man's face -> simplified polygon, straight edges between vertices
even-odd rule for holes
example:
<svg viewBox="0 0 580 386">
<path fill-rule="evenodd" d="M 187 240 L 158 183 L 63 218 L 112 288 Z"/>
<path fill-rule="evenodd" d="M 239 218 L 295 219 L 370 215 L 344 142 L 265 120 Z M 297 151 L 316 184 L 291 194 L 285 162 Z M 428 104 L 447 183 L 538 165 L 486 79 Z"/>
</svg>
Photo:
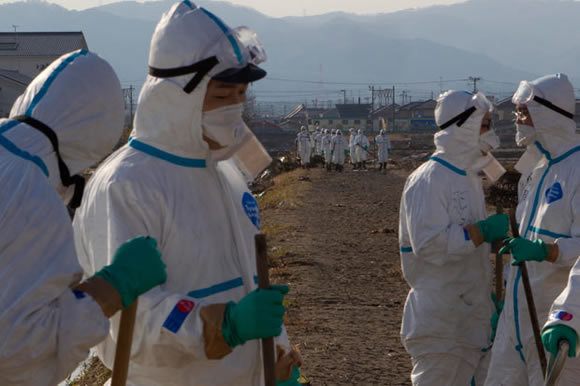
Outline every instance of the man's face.
<svg viewBox="0 0 580 386">
<path fill-rule="evenodd" d="M 518 104 L 517 106 L 516 104 L 516 110 L 514 113 L 516 118 L 515 123 L 516 124 L 526 125 L 529 126 L 534 127 L 534 125 L 530 114 L 528 109 L 526 105 L 522 104 Z"/>
<path fill-rule="evenodd" d="M 482 120 L 480 131 L 480 135 L 481 135 L 487 132 L 491 129 L 491 113 L 489 112 L 487 112 Z"/>
<path fill-rule="evenodd" d="M 246 91 L 249 85 L 245 83 L 228 83 L 217 80 L 210 80 L 207 89 L 203 104 L 202 111 L 204 112 L 231 105 L 243 103 L 246 101 Z"/>
</svg>

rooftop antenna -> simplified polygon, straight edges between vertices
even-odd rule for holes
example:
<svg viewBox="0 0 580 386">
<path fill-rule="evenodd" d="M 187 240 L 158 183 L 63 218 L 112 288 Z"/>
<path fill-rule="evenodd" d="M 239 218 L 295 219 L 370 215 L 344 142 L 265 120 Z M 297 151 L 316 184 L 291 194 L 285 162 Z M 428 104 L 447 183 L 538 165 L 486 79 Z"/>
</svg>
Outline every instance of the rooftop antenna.
<svg viewBox="0 0 580 386">
<path fill-rule="evenodd" d="M 14 33 L 17 33 L 17 27 L 18 29 L 19 25 L 14 25 L 13 23 L 12 27 L 14 28 Z"/>
</svg>

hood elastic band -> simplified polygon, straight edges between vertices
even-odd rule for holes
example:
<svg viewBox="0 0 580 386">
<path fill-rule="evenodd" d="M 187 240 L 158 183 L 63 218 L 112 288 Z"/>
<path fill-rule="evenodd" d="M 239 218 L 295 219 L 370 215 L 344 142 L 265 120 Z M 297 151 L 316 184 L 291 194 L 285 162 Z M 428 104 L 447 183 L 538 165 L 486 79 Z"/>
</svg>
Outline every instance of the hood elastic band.
<svg viewBox="0 0 580 386">
<path fill-rule="evenodd" d="M 72 198 L 69 204 L 69 206 L 75 209 L 79 207 L 82 199 L 85 183 L 85 179 L 79 175 L 70 176 L 70 171 L 60 155 L 59 148 L 58 138 L 55 132 L 48 126 L 40 121 L 28 116 L 22 115 L 9 118 L 27 124 L 31 127 L 39 131 L 47 137 L 51 143 L 57 157 L 60 176 L 63 186 L 67 187 L 71 185 L 75 185 L 75 190 Z"/>
<path fill-rule="evenodd" d="M 566 117 L 570 119 L 574 119 L 574 114 L 571 113 L 555 105 L 549 101 L 543 98 L 534 95 L 533 100 L 542 105 Z"/>
<path fill-rule="evenodd" d="M 180 76 L 189 74 L 196 73 L 194 77 L 183 89 L 186 93 L 190 94 L 197 86 L 200 83 L 204 76 L 208 74 L 219 62 L 216 56 L 213 56 L 188 66 L 169 69 L 160 69 L 149 66 L 149 75 L 160 78 L 167 78 Z"/>
<path fill-rule="evenodd" d="M 461 127 L 467 120 L 476 110 L 476 109 L 475 105 L 462 113 L 456 116 L 440 126 L 440 130 L 443 130 L 456 123 L 458 127 Z"/>
</svg>

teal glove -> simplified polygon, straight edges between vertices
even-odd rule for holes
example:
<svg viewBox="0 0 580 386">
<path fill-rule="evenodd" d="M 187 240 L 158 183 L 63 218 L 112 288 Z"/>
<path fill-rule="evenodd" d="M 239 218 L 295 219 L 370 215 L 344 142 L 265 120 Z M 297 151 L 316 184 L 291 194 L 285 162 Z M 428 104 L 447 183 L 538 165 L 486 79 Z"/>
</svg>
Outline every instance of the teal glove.
<svg viewBox="0 0 580 386">
<path fill-rule="evenodd" d="M 564 339 L 568 341 L 569 347 L 568 357 L 573 358 L 576 356 L 576 346 L 578 338 L 576 333 L 574 329 L 565 325 L 555 325 L 545 329 L 542 334 L 542 341 L 546 350 L 556 357 L 559 349 L 559 342 Z"/>
<path fill-rule="evenodd" d="M 300 376 L 300 372 L 297 366 L 293 366 L 291 375 L 289 379 L 285 381 L 278 381 L 276 382 L 276 386 L 300 386 L 300 384 L 298 380 Z"/>
<path fill-rule="evenodd" d="M 155 239 L 147 237 L 138 237 L 125 242 L 116 252 L 110 265 L 106 266 L 95 274 L 110 283 L 118 292 L 122 301 L 123 307 L 127 307 L 133 303 L 138 296 L 148 291 L 152 288 L 165 282 L 167 278 L 165 269 L 165 265 L 161 259 L 161 253 L 156 249 L 157 243 Z"/>
<path fill-rule="evenodd" d="M 500 315 L 503 309 L 504 303 L 504 301 L 499 301 L 496 307 L 496 294 L 492 292 L 491 297 L 492 295 L 492 300 L 496 309 L 491 318 L 491 328 L 492 330 L 490 339 L 493 342 L 495 338 L 497 330 L 497 327 Z"/>
<path fill-rule="evenodd" d="M 323 151 L 321 151 L 322 156 L 326 155 L 325 154 L 325 152 Z"/>
<path fill-rule="evenodd" d="M 331 151 L 331 157 L 334 153 L 334 151 Z"/>
<path fill-rule="evenodd" d="M 285 308 L 282 303 L 285 295 L 289 292 L 289 286 L 271 286 L 270 289 L 258 289 L 251 292 L 237 303 L 231 302 L 227 304 L 222 325 L 222 333 L 229 346 L 233 348 L 238 345 L 243 344 L 248 340 L 273 337 L 281 334 L 282 328 L 283 316 L 285 312 Z"/>
<path fill-rule="evenodd" d="M 368 147 L 366 146 L 364 146 L 364 150 L 367 151 Z"/>
<path fill-rule="evenodd" d="M 541 261 L 545 260 L 549 252 L 547 244 L 541 240 L 532 241 L 522 238 L 511 238 L 507 244 L 498 251 L 499 255 L 511 251 L 513 259 L 511 265 L 516 265 L 526 261 Z"/>
<path fill-rule="evenodd" d="M 345 150 L 346 153 L 350 153 L 350 150 L 348 149 Z"/>
<path fill-rule="evenodd" d="M 483 237 L 486 242 L 491 242 L 500 239 L 505 239 L 509 230 L 509 218 L 507 214 L 495 214 L 491 216 L 484 220 L 477 222 L 478 227 Z"/>
<path fill-rule="evenodd" d="M 344 152 L 345 157 L 347 155 L 348 153 L 348 152 L 346 149 Z"/>
</svg>

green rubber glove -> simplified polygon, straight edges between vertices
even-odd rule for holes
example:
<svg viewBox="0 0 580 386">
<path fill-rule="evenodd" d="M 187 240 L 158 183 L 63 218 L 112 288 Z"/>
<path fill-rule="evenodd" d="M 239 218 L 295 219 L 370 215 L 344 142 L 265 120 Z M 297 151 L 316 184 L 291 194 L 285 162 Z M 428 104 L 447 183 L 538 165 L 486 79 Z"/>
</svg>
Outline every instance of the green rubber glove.
<svg viewBox="0 0 580 386">
<path fill-rule="evenodd" d="M 503 247 L 498 251 L 499 255 L 510 251 L 513 257 L 512 261 L 512 265 L 516 265 L 526 261 L 536 261 L 540 262 L 545 260 L 549 252 L 547 244 L 541 240 L 532 241 L 522 238 L 511 238 L 504 247 Z"/>
<path fill-rule="evenodd" d="M 297 366 L 293 366 L 291 376 L 288 380 L 284 381 L 278 381 L 276 382 L 276 386 L 300 386 L 300 384 L 298 380 L 300 376 L 300 372 Z"/>
<path fill-rule="evenodd" d="M 499 318 L 504 306 L 504 301 L 499 301 L 496 307 L 496 294 L 492 292 L 491 296 L 495 307 L 495 311 L 492 315 L 491 320 L 491 329 L 492 329 L 490 338 L 493 343 L 494 340 L 496 335 Z"/>
<path fill-rule="evenodd" d="M 478 227 L 483 237 L 486 242 L 491 242 L 500 239 L 505 239 L 509 230 L 509 219 L 508 215 L 504 213 L 505 214 L 495 214 L 491 216 L 484 220 L 477 222 Z"/>
<path fill-rule="evenodd" d="M 576 356 L 576 346 L 578 338 L 575 330 L 568 326 L 564 325 L 555 325 L 545 329 L 542 334 L 542 341 L 546 350 L 556 357 L 559 349 L 559 342 L 564 339 L 568 341 L 569 347 L 568 357 L 573 358 Z"/>
<path fill-rule="evenodd" d="M 165 265 L 161 259 L 161 254 L 157 249 L 157 243 L 155 239 L 147 237 L 137 237 L 126 242 L 118 249 L 114 256 L 111 264 L 98 271 L 95 275 L 101 277 L 115 287 L 121 297 L 123 307 L 127 307 L 133 303 L 138 296 L 148 291 L 152 288 L 165 282 L 167 278 L 165 269 Z"/>
<path fill-rule="evenodd" d="M 364 146 L 364 150 L 367 151 L 368 147 L 366 146 Z"/>
<path fill-rule="evenodd" d="M 334 151 L 331 151 L 331 157 L 334 153 Z"/>
<path fill-rule="evenodd" d="M 345 157 L 347 155 L 348 153 L 348 152 L 346 149 L 344 152 Z"/>
<path fill-rule="evenodd" d="M 231 302 L 227 304 L 222 325 L 222 333 L 229 346 L 233 348 L 238 345 L 243 344 L 248 340 L 273 337 L 281 335 L 283 318 L 285 311 L 283 304 L 284 297 L 289 291 L 289 286 L 271 286 L 270 289 L 258 289 L 251 292 L 237 303 Z"/>
</svg>

